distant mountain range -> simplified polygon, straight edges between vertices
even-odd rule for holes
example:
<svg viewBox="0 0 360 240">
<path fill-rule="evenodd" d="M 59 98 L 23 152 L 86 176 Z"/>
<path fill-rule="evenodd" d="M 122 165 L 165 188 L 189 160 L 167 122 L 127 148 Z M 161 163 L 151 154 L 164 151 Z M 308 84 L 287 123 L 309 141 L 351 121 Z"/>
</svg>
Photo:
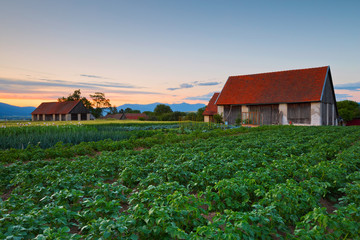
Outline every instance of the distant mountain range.
<svg viewBox="0 0 360 240">
<path fill-rule="evenodd" d="M 3 103 L 0 103 L 0 119 L 30 119 L 31 117 L 31 112 L 35 110 L 37 108 L 33 107 L 20 107 L 7 104 Z M 164 104 L 170 106 L 173 111 L 178 111 L 185 112 L 196 111 L 200 108 L 206 106 L 205 104 L 195 104 L 182 103 L 178 104 Z M 151 104 L 125 104 L 118 107 L 119 110 L 123 109 L 130 108 L 134 110 L 140 110 L 141 112 L 146 111 L 154 111 L 155 107 L 159 104 L 162 104 L 160 103 L 153 103 Z"/>
<path fill-rule="evenodd" d="M 20 107 L 7 104 L 3 103 L 0 103 L 0 119 L 27 119 L 31 118 L 31 112 L 35 110 L 35 107 Z"/>
</svg>

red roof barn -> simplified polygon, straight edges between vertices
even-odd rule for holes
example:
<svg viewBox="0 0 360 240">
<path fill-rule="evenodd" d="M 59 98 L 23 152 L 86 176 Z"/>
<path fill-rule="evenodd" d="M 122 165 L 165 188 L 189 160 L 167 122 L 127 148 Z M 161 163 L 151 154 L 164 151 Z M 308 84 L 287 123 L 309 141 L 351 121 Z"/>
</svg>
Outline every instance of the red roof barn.
<svg viewBox="0 0 360 240">
<path fill-rule="evenodd" d="M 330 67 L 327 66 L 323 67 L 292 70 L 237 76 L 230 76 L 224 86 L 215 103 L 218 113 L 223 116 L 225 122 L 229 124 L 234 124 L 238 118 L 243 122 L 258 124 L 286 124 L 323 125 L 337 125 L 338 113 L 330 69 Z"/>
<path fill-rule="evenodd" d="M 139 118 L 142 118 L 146 120 L 148 119 L 148 116 L 146 114 L 142 113 L 121 113 L 117 114 L 109 114 L 104 117 L 104 119 L 112 118 L 120 120 L 139 120 Z"/>
<path fill-rule="evenodd" d="M 82 101 L 68 101 L 64 102 L 44 102 L 39 105 L 32 113 L 32 121 L 55 121 L 86 120 L 90 120 L 90 114 L 88 109 L 86 109 Z"/>
</svg>

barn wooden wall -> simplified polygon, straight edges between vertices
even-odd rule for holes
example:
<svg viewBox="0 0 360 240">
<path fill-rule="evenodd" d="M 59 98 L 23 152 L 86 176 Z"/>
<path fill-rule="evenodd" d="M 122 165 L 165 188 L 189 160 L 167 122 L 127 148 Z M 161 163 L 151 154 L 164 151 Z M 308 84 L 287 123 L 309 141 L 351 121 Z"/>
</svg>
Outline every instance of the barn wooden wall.
<svg viewBox="0 0 360 240">
<path fill-rule="evenodd" d="M 224 119 L 229 123 L 227 124 L 234 125 L 236 123 L 236 119 L 239 118 L 241 118 L 241 109 L 242 111 L 241 105 L 235 105 L 229 106 L 231 105 L 226 105 L 228 106 L 224 106 Z"/>
<path fill-rule="evenodd" d="M 303 124 L 310 124 L 311 122 L 311 103 L 288 103 L 287 106 L 287 117 L 289 122 Z"/>
<path fill-rule="evenodd" d="M 266 125 L 279 124 L 279 104 L 269 104 L 267 105 L 253 105 L 249 106 L 250 113 L 251 112 L 260 112 L 262 120 L 262 124 Z"/>
</svg>

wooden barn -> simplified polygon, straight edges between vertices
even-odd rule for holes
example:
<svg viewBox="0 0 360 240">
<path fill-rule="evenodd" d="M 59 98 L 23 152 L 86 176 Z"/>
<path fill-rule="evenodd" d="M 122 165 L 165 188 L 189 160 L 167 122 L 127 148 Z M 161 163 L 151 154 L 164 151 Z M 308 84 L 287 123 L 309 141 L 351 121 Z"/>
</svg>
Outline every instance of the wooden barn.
<svg viewBox="0 0 360 240">
<path fill-rule="evenodd" d="M 338 114 L 331 73 L 329 66 L 323 67 L 293 70 L 266 73 L 237 76 L 230 76 L 216 100 L 217 112 L 223 116 L 223 120 L 229 124 L 234 124 L 238 118 L 243 123 L 259 125 L 264 125 L 277 124 L 284 125 L 288 124 L 303 125 L 338 125 Z"/>
<path fill-rule="evenodd" d="M 208 104 L 205 109 L 203 113 L 204 118 L 204 122 L 214 122 L 214 119 L 213 117 L 216 113 L 217 115 L 217 105 L 216 107 L 215 103 L 219 95 L 219 93 L 214 93 Z"/>
<path fill-rule="evenodd" d="M 113 119 L 124 120 L 138 120 L 142 118 L 146 120 L 148 119 L 148 116 L 146 114 L 142 113 L 121 113 L 117 114 L 109 114 L 104 117 L 104 119 L 113 118 Z"/>
<path fill-rule="evenodd" d="M 32 121 L 71 121 L 90 120 L 90 113 L 88 109 L 84 105 L 81 101 L 68 101 L 66 102 L 44 102 L 39 105 L 32 113 Z"/>
</svg>

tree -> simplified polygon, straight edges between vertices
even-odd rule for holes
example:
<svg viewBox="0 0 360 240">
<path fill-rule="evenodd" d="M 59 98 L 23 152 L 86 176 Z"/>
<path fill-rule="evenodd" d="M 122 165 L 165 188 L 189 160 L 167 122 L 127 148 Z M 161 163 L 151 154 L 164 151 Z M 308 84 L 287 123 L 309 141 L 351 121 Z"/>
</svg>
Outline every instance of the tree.
<svg viewBox="0 0 360 240">
<path fill-rule="evenodd" d="M 160 115 L 166 113 L 171 113 L 173 112 L 170 106 L 163 104 L 159 104 L 155 107 L 154 112 L 156 115 Z"/>
<path fill-rule="evenodd" d="M 94 103 L 93 102 L 93 107 L 98 108 L 106 108 L 111 107 L 110 100 L 105 98 L 105 94 L 100 92 L 95 92 L 95 94 L 90 96 L 92 99 Z"/>
<path fill-rule="evenodd" d="M 112 108 L 110 105 L 109 110 L 109 114 L 118 114 L 119 112 L 116 106 L 112 106 Z"/>
<path fill-rule="evenodd" d="M 74 101 L 78 101 L 78 100 L 82 101 L 85 107 L 90 110 L 92 109 L 92 105 L 90 101 L 85 97 L 82 97 L 81 95 L 81 91 L 80 89 L 73 91 L 73 94 L 71 94 L 67 97 L 64 97 L 58 98 L 58 102 Z"/>
<path fill-rule="evenodd" d="M 203 111 L 204 112 L 206 108 L 206 106 L 203 107 L 198 109 L 196 115 L 196 121 L 204 121 Z"/>
<path fill-rule="evenodd" d="M 130 108 L 126 108 L 125 111 L 125 113 L 141 113 L 141 111 L 139 110 L 134 110 Z"/>
<path fill-rule="evenodd" d="M 340 116 L 344 119 L 345 122 L 351 121 L 353 118 L 360 117 L 360 110 L 359 105 L 357 102 L 349 100 L 343 100 L 345 101 L 341 101 L 337 102 L 338 111 Z"/>
<path fill-rule="evenodd" d="M 193 112 L 188 112 L 190 113 L 187 113 L 185 120 L 186 118 L 186 120 L 195 121 L 197 118 L 197 113 Z"/>
<path fill-rule="evenodd" d="M 102 116 L 103 108 L 107 108 L 111 107 L 110 100 L 108 99 L 106 99 L 105 94 L 100 92 L 95 92 L 95 94 L 89 96 L 92 98 L 93 102 L 92 106 L 95 108 L 92 111 L 93 116 L 96 118 L 98 118 Z"/>
</svg>

